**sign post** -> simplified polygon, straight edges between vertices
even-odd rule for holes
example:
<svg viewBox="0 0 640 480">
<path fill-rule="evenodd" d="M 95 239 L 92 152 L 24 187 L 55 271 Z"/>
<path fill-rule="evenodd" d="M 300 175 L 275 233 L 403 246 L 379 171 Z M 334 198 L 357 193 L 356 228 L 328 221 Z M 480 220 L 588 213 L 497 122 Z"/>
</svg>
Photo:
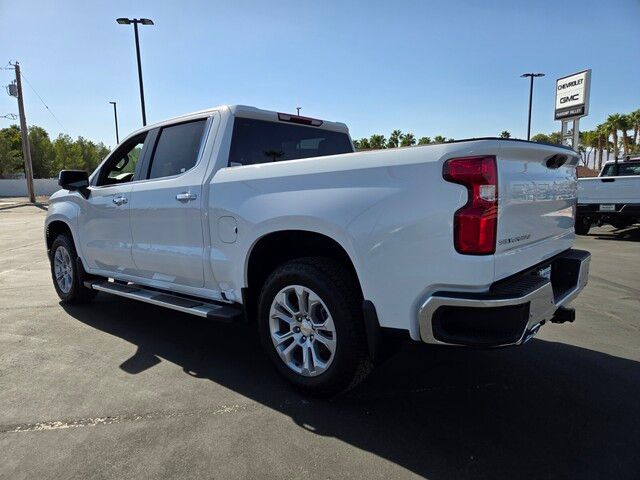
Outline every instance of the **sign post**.
<svg viewBox="0 0 640 480">
<path fill-rule="evenodd" d="M 556 86 L 554 119 L 562 122 L 561 130 L 562 144 L 569 146 L 577 151 L 579 143 L 579 119 L 584 116 L 588 116 L 591 75 L 591 68 L 583 71 L 560 78 L 556 80 Z"/>
</svg>

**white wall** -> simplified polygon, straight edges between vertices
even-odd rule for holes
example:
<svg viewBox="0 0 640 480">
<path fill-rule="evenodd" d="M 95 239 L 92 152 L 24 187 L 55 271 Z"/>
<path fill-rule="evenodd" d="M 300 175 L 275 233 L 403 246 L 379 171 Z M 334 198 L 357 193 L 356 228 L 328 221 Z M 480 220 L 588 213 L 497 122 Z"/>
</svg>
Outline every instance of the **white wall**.
<svg viewBox="0 0 640 480">
<path fill-rule="evenodd" d="M 0 197 L 24 197 L 28 196 L 26 179 L 0 179 Z M 57 178 L 53 178 L 51 179 L 34 179 L 34 186 L 36 195 L 48 196 L 60 189 Z"/>
</svg>

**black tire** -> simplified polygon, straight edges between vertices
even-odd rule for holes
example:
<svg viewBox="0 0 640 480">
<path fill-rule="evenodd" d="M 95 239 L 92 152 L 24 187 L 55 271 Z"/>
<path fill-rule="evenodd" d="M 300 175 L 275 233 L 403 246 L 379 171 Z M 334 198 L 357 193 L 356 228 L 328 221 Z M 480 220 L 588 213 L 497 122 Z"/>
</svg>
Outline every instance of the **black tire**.
<svg viewBox="0 0 640 480">
<path fill-rule="evenodd" d="M 588 217 L 582 217 L 580 216 L 576 218 L 575 225 L 575 231 L 577 235 L 587 235 L 591 227 L 591 219 Z"/>
<path fill-rule="evenodd" d="M 372 366 L 368 353 L 363 319 L 361 294 L 354 278 L 340 263 L 328 258 L 309 257 L 290 261 L 277 268 L 264 283 L 258 301 L 258 324 L 260 339 L 264 349 L 275 365 L 280 374 L 293 385 L 306 394 L 319 397 L 329 397 L 353 388 L 366 377 Z M 289 367 L 278 353 L 271 336 L 269 315 L 272 304 L 279 291 L 293 285 L 297 285 L 308 288 L 320 297 L 330 313 L 335 327 L 335 350 L 332 361 L 324 371 L 316 376 L 305 376 Z"/>
<path fill-rule="evenodd" d="M 82 284 L 86 276 L 81 264 L 78 259 L 76 250 L 72 238 L 67 234 L 60 234 L 55 239 L 52 245 L 50 253 L 50 262 L 52 278 L 55 290 L 62 302 L 70 304 L 86 303 L 92 300 L 98 292 L 94 290 L 87 288 Z M 60 250 L 59 254 L 67 253 L 71 261 L 69 270 L 71 277 L 68 288 L 62 288 L 56 278 L 55 261 L 58 250 Z"/>
</svg>

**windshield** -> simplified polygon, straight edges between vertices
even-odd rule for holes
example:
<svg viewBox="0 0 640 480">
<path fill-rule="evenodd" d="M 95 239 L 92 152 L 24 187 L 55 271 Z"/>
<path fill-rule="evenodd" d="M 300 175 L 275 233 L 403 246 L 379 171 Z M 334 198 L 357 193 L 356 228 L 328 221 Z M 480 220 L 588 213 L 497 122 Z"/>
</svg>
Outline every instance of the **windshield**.
<svg viewBox="0 0 640 480">
<path fill-rule="evenodd" d="M 348 134 L 324 129 L 284 123 L 242 118 L 235 119 L 229 158 L 229 166 L 246 165 L 332 155 L 353 152 L 353 148 Z"/>
<path fill-rule="evenodd" d="M 613 176 L 635 176 L 640 175 L 640 162 L 635 163 L 629 163 L 619 162 L 617 166 L 618 166 L 618 172 L 616 173 L 616 164 L 609 164 L 605 166 L 601 174 L 602 177 Z"/>
</svg>

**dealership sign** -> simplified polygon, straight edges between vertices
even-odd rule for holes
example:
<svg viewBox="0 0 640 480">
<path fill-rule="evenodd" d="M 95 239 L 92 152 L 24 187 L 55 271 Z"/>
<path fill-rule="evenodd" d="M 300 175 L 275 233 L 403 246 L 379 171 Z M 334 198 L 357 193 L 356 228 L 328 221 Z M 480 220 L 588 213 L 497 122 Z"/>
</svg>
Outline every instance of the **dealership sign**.
<svg viewBox="0 0 640 480">
<path fill-rule="evenodd" d="M 591 73 L 591 69 L 556 79 L 555 111 L 554 116 L 555 120 L 562 120 L 564 121 L 579 118 L 588 115 L 589 100 Z"/>
</svg>

